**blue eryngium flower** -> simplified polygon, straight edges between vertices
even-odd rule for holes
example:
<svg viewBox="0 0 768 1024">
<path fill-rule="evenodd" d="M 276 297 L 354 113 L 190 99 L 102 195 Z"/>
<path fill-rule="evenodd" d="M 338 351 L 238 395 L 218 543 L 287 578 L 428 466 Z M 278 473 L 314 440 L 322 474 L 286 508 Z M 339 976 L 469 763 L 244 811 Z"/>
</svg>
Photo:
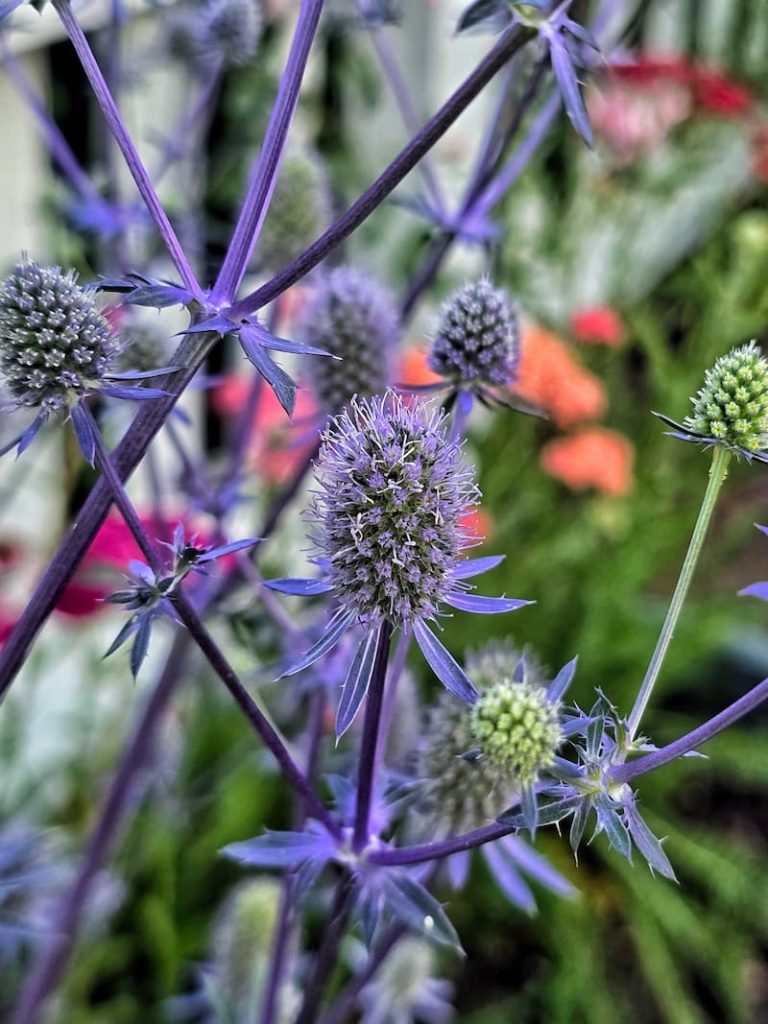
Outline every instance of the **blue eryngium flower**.
<svg viewBox="0 0 768 1024">
<path fill-rule="evenodd" d="M 333 648 L 355 622 L 363 622 L 369 634 L 352 663 L 350 674 L 364 674 L 373 664 L 375 644 L 372 639 L 382 622 L 411 631 L 433 670 L 447 688 L 469 704 L 478 699 L 474 686 L 426 623 L 436 618 L 443 604 L 468 612 L 497 613 L 515 610 L 530 602 L 504 598 L 487 598 L 471 594 L 466 580 L 498 565 L 502 558 L 465 559 L 465 550 L 476 542 L 468 533 L 461 519 L 479 497 L 470 466 L 463 459 L 460 445 L 443 431 L 443 415 L 422 405 L 409 406 L 390 391 L 385 396 L 353 401 L 344 412 L 332 420 L 325 434 L 316 467 L 318 487 L 310 514 L 313 527 L 311 536 L 324 577 L 313 580 L 286 579 L 270 581 L 267 586 L 284 593 L 304 595 L 332 593 L 338 606 L 321 638 L 302 659 L 283 675 L 292 675 L 308 667 Z M 360 686 L 361 700 L 367 686 Z"/>
<path fill-rule="evenodd" d="M 130 386 L 122 382 L 168 373 L 167 369 L 145 373 L 114 373 L 109 369 L 119 352 L 120 345 L 110 325 L 95 304 L 92 295 L 78 285 L 74 271 L 66 272 L 57 267 L 43 267 L 25 258 L 0 286 L 0 375 L 14 406 L 38 409 L 38 415 L 29 428 L 0 451 L 0 456 L 15 446 L 20 454 L 32 441 L 48 417 L 64 412 L 71 417 L 80 444 L 89 461 L 93 461 L 92 442 L 82 416 L 81 402 L 95 391 L 110 397 L 140 399 L 157 397 L 166 393 L 155 389 Z"/>
</svg>

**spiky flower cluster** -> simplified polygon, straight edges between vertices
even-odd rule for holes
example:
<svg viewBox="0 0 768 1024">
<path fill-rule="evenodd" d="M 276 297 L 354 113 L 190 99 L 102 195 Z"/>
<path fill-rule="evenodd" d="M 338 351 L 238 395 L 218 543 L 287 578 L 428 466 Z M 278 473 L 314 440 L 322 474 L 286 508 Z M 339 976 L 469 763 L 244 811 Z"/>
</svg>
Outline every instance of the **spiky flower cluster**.
<svg viewBox="0 0 768 1024">
<path fill-rule="evenodd" d="M 693 401 L 693 412 L 685 421 L 684 426 L 705 438 L 714 439 L 730 449 L 752 453 L 760 452 L 768 448 L 768 361 L 754 341 L 736 348 L 717 360 L 714 366 L 706 371 L 704 384 Z"/>
<path fill-rule="evenodd" d="M 263 18 L 260 4 L 254 0 L 211 0 L 203 15 L 201 38 L 202 45 L 212 57 L 217 57 L 229 66 L 240 66 L 249 62 L 256 52 L 261 35 Z"/>
<path fill-rule="evenodd" d="M 420 406 L 409 407 L 396 395 L 389 391 L 385 396 L 354 401 L 333 421 L 325 434 L 317 465 L 319 487 L 312 510 L 313 540 L 329 564 L 328 576 L 343 606 L 354 614 L 376 620 L 385 619 L 397 625 L 432 617 L 455 584 L 452 574 L 468 541 L 461 517 L 478 497 L 471 470 L 463 460 L 459 445 L 442 431 L 442 415 Z"/>
<path fill-rule="evenodd" d="M 324 275 L 319 281 L 313 298 L 305 310 L 302 327 L 303 340 L 311 346 L 321 348 L 341 359 L 315 358 L 308 361 L 311 383 L 321 408 L 328 413 L 337 413 L 356 395 L 363 397 L 383 392 L 392 382 L 394 349 L 399 335 L 399 323 L 393 297 L 367 274 L 351 267 L 340 267 Z"/>
<path fill-rule="evenodd" d="M 514 784 L 486 758 L 466 760 L 463 756 L 478 746 L 472 727 L 472 709 L 448 693 L 441 693 L 428 713 L 418 769 L 425 801 L 425 810 L 435 830 L 454 832 L 468 832 L 492 820 L 514 800 Z M 511 678 L 520 660 L 521 653 L 511 642 L 488 643 L 468 656 L 466 662 L 467 673 L 481 694 L 505 678 Z M 533 660 L 526 658 L 526 678 L 535 682 L 544 681 L 543 669 Z"/>
<path fill-rule="evenodd" d="M 517 316 L 504 293 L 493 287 L 486 278 L 467 284 L 455 292 L 444 305 L 429 357 L 430 369 L 459 385 L 484 384 L 494 386 L 502 386 L 509 383 L 513 376 L 520 354 L 519 328 Z"/>
<path fill-rule="evenodd" d="M 312 243 L 327 228 L 331 215 L 331 204 L 325 172 L 318 159 L 308 152 L 298 150 L 287 154 L 281 166 L 276 185 L 258 243 L 257 258 L 262 265 L 274 270 L 280 270 Z"/>
<path fill-rule="evenodd" d="M 40 408 L 44 413 L 53 413 L 72 404 L 102 380 L 118 350 L 118 344 L 107 321 L 97 308 L 91 295 L 78 286 L 74 271 L 65 272 L 57 267 L 43 267 L 26 259 L 16 267 L 0 288 L 0 369 L 11 397 L 20 405 Z"/>
<path fill-rule="evenodd" d="M 559 703 L 549 700 L 545 687 L 525 680 L 515 681 L 507 677 L 496 683 L 481 695 L 471 711 L 471 731 L 482 758 L 492 769 L 522 787 L 533 782 L 540 771 L 551 765 L 555 751 L 564 738 L 559 719 Z"/>
<path fill-rule="evenodd" d="M 165 330 L 151 323 L 135 323 L 121 328 L 122 344 L 117 366 L 122 370 L 144 372 L 155 370 L 167 365 L 169 354 L 168 334 Z"/>
</svg>

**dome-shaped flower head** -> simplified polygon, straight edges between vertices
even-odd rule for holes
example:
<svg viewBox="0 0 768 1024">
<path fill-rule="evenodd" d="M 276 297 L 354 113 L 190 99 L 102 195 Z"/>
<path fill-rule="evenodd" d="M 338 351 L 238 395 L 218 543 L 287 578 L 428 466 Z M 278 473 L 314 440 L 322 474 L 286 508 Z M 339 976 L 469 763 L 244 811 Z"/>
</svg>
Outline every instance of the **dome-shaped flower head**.
<svg viewBox="0 0 768 1024">
<path fill-rule="evenodd" d="M 118 348 L 112 329 L 95 304 L 91 295 L 78 286 L 74 272 L 65 272 L 57 267 L 43 267 L 26 259 L 16 267 L 0 288 L 0 369 L 5 379 L 6 388 L 18 405 L 36 407 L 51 414 L 70 405 L 103 379 Z"/>
<path fill-rule="evenodd" d="M 514 803 L 520 792 L 520 780 L 480 753 L 473 725 L 477 708 L 482 706 L 486 694 L 506 680 L 523 680 L 547 693 L 546 671 L 527 652 L 524 656 L 511 642 L 492 642 L 467 656 L 465 670 L 480 693 L 474 708 L 457 702 L 447 693 L 441 693 L 427 715 L 417 766 L 420 801 L 411 821 L 417 823 L 417 841 L 470 832 L 486 825 Z M 521 875 L 526 875 L 560 895 L 572 895 L 572 888 L 543 858 L 539 857 L 518 837 L 508 836 L 478 848 L 489 870 L 510 902 L 528 912 L 534 912 L 536 899 Z M 470 851 L 451 856 L 447 866 L 452 884 L 460 889 L 468 876 Z"/>
<path fill-rule="evenodd" d="M 261 7 L 257 0 L 210 0 L 202 15 L 202 30 L 200 35 L 203 54 L 210 59 L 218 59 L 228 66 L 240 66 L 249 62 L 256 52 L 261 35 L 263 21 Z"/>
<path fill-rule="evenodd" d="M 95 390 L 112 397 L 153 398 L 163 393 L 150 388 L 127 387 L 115 382 L 138 375 L 113 373 L 109 369 L 121 348 L 109 323 L 97 307 L 91 294 L 78 285 L 74 271 L 65 272 L 57 267 L 43 267 L 25 258 L 0 286 L 0 375 L 5 389 L 16 406 L 36 408 L 39 416 L 23 434 L 1 450 L 0 455 L 17 446 L 20 453 L 30 443 L 48 416 L 64 410 L 72 417 L 81 446 L 87 453 L 91 445 L 83 433 L 79 403 Z"/>
<path fill-rule="evenodd" d="M 281 166 L 276 184 L 258 242 L 256 255 L 260 264 L 274 270 L 280 270 L 319 237 L 331 220 L 331 202 L 325 171 L 317 156 L 303 150 L 297 150 L 286 154 Z"/>
<path fill-rule="evenodd" d="M 735 348 L 717 360 L 712 368 L 706 371 L 704 383 L 696 397 L 692 399 L 693 411 L 682 424 L 656 413 L 667 423 L 675 428 L 674 436 L 684 440 L 710 445 L 717 445 L 737 454 L 768 463 L 768 361 L 754 340 L 745 345 Z"/>
<path fill-rule="evenodd" d="M 513 379 L 520 352 L 520 339 L 518 318 L 506 295 L 484 278 L 476 282 L 467 284 L 455 292 L 444 305 L 436 334 L 433 341 L 429 359 L 430 368 L 459 387 L 482 390 L 483 387 L 504 387 Z"/>
<path fill-rule="evenodd" d="M 321 408 L 328 413 L 338 413 L 355 396 L 363 397 L 383 393 L 392 382 L 394 350 L 399 336 L 399 320 L 392 295 L 364 272 L 351 267 L 339 267 L 319 278 L 313 297 L 303 312 L 301 334 L 307 344 L 324 350 L 341 359 L 312 358 L 307 363 L 312 387 Z"/>
<path fill-rule="evenodd" d="M 329 651 L 355 622 L 361 622 L 370 634 L 357 653 L 360 659 L 372 658 L 372 638 L 382 623 L 410 630 L 440 680 L 463 700 L 472 703 L 478 695 L 464 673 L 426 623 L 436 618 L 443 603 L 467 612 L 494 613 L 515 610 L 528 602 L 503 598 L 484 598 L 472 595 L 465 580 L 499 564 L 499 558 L 466 559 L 465 552 L 472 543 L 461 520 L 468 507 L 477 503 L 478 495 L 471 469 L 463 458 L 460 445 L 444 432 L 443 415 L 420 405 L 408 405 L 390 391 L 384 396 L 354 401 L 328 426 L 316 465 L 318 487 L 310 514 L 313 527 L 312 537 L 325 578 L 318 580 L 275 580 L 269 584 L 274 589 L 297 594 L 333 593 L 338 608 L 321 640 L 287 674 L 298 672 Z M 361 670 L 356 658 L 349 672 Z"/>
</svg>

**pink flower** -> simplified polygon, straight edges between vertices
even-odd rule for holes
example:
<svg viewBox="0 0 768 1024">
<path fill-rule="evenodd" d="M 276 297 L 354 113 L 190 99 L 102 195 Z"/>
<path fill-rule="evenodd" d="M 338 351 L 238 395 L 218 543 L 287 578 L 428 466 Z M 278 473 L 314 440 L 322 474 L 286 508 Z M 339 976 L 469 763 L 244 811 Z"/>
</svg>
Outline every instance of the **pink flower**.
<svg viewBox="0 0 768 1024">
<path fill-rule="evenodd" d="M 571 325 L 574 336 L 578 342 L 590 344 L 599 344 L 611 347 L 620 347 L 625 341 L 625 327 L 620 317 L 610 306 L 604 305 L 582 309 L 571 316 Z"/>
</svg>

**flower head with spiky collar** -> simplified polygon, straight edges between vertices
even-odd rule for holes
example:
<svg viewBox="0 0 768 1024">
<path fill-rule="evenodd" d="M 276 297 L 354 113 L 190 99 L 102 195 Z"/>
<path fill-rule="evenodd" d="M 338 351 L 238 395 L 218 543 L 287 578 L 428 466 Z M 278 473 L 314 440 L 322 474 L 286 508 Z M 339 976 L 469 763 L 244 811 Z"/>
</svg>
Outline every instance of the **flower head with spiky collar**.
<svg viewBox="0 0 768 1024">
<path fill-rule="evenodd" d="M 443 605 L 470 612 L 491 613 L 513 611 L 529 602 L 504 598 L 485 598 L 471 594 L 466 580 L 499 564 L 500 558 L 466 559 L 465 552 L 475 541 L 467 533 L 461 517 L 479 496 L 458 442 L 443 431 L 443 415 L 420 404 L 409 406 L 391 391 L 384 396 L 353 401 L 327 428 L 317 463 L 318 487 L 310 514 L 313 525 L 312 537 L 324 577 L 318 580 L 274 580 L 268 585 L 281 592 L 299 594 L 333 593 L 337 607 L 322 638 L 286 675 L 301 671 L 329 651 L 356 621 L 364 625 L 369 633 L 357 656 L 367 664 L 373 657 L 371 639 L 381 624 L 411 630 L 428 662 L 446 687 L 469 704 L 477 700 L 477 692 L 461 669 L 426 623 L 438 616 Z M 356 657 L 350 671 L 361 671 Z"/>
<path fill-rule="evenodd" d="M 96 391 L 111 397 L 150 398 L 164 393 L 152 389 L 128 387 L 118 382 L 152 374 L 111 373 L 110 368 L 121 348 L 110 325 L 95 304 L 92 294 L 79 286 L 74 271 L 65 272 L 57 267 L 44 267 L 24 258 L 0 286 L 0 370 L 5 388 L 15 406 L 38 409 L 38 415 L 30 427 L 1 450 L 0 455 L 15 447 L 21 452 L 27 447 L 48 417 L 65 411 L 72 419 L 82 447 L 90 448 L 79 427 L 79 405 L 87 396 Z"/>
<path fill-rule="evenodd" d="M 768 463 L 768 360 L 754 340 L 721 356 L 705 374 L 704 384 L 692 401 L 693 411 L 681 424 L 661 414 L 655 414 L 674 429 L 672 435 L 680 439 L 709 446 L 718 446 L 748 459 Z"/>
</svg>

